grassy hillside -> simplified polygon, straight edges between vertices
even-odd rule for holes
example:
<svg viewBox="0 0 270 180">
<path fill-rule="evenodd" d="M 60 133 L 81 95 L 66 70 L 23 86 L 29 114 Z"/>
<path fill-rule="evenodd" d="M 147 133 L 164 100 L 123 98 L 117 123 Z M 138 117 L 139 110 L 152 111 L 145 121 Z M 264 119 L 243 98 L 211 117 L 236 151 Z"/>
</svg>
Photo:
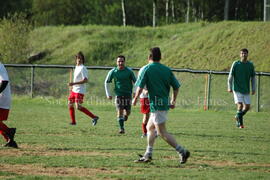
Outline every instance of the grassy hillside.
<svg viewBox="0 0 270 180">
<path fill-rule="evenodd" d="M 79 51 L 83 51 L 87 58 L 87 65 L 104 65 L 113 66 L 115 63 L 115 57 L 120 54 L 127 56 L 127 62 L 128 66 L 139 67 L 146 63 L 149 48 L 155 46 L 160 46 L 163 53 L 163 63 L 175 68 L 209 69 L 214 70 L 229 70 L 233 60 L 238 59 L 240 48 L 248 48 L 250 52 L 250 59 L 255 63 L 257 71 L 265 71 L 270 72 L 270 37 L 268 33 L 270 29 L 270 23 L 256 22 L 227 22 L 211 23 L 202 22 L 198 23 L 181 24 L 165 26 L 156 28 L 147 27 L 143 28 L 129 27 L 103 26 L 71 26 L 43 27 L 35 29 L 31 34 L 31 38 L 33 49 L 33 53 L 42 52 L 46 52 L 46 56 L 42 59 L 33 63 L 42 64 L 73 64 L 73 55 Z"/>
</svg>

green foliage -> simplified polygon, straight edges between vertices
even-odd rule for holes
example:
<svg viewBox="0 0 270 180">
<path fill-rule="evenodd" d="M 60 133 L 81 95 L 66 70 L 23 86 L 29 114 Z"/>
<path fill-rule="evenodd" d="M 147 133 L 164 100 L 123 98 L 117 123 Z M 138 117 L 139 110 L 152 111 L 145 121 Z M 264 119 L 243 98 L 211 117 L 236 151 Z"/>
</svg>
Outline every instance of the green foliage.
<svg viewBox="0 0 270 180">
<path fill-rule="evenodd" d="M 31 34 L 31 42 L 33 45 L 33 52 L 48 52 L 46 57 L 36 63 L 47 64 L 74 64 L 73 57 L 78 51 L 82 51 L 86 54 L 87 60 L 87 65 L 96 65 L 115 66 L 115 57 L 120 54 L 124 54 L 127 58 L 127 66 L 140 67 L 146 63 L 149 48 L 155 46 L 160 46 L 163 54 L 162 62 L 171 67 L 178 68 L 204 69 L 217 70 L 229 70 L 233 61 L 239 59 L 239 50 L 245 47 L 250 51 L 249 58 L 254 62 L 257 71 L 265 71 L 270 72 L 270 64 L 269 53 L 270 37 L 267 30 L 270 29 L 270 24 L 261 22 L 221 22 L 217 23 L 199 22 L 200 23 L 178 24 L 154 28 L 148 27 L 141 28 L 133 27 L 99 26 L 57 26 L 36 28 Z"/>
<path fill-rule="evenodd" d="M 69 126 L 69 116 L 65 99 L 60 102 L 52 98 L 41 98 L 29 99 L 21 97 L 14 97 L 12 110 L 7 122 L 9 126 L 18 128 L 15 139 L 21 149 L 15 149 L 0 147 L 1 162 L 0 179 L 7 179 L 83 179 L 200 179 L 269 179 L 270 148 L 269 139 L 269 112 L 261 113 L 248 112 L 245 116 L 245 129 L 236 128 L 232 119 L 234 112 L 192 111 L 184 111 L 178 108 L 170 111 L 168 115 L 167 129 L 182 145 L 191 151 L 191 156 L 186 165 L 179 165 L 177 152 L 159 137 L 156 140 L 153 153 L 153 162 L 146 164 L 132 162 L 139 157 L 136 155 L 144 153 L 146 146 L 146 139 L 140 139 L 142 116 L 139 112 L 139 108 L 132 108 L 132 113 L 126 124 L 126 134 L 119 136 L 114 105 L 84 105 L 100 116 L 100 120 L 94 128 L 91 124 L 91 119 L 76 110 L 77 126 Z"/>
<path fill-rule="evenodd" d="M 0 21 L 0 57 L 1 61 L 5 62 L 6 63 L 27 63 L 27 59 L 29 56 L 31 50 L 30 43 L 30 38 L 29 34 L 32 29 L 32 27 L 30 23 L 26 19 L 25 14 L 19 14 L 15 13 L 14 15 L 11 15 L 4 19 Z"/>
</svg>

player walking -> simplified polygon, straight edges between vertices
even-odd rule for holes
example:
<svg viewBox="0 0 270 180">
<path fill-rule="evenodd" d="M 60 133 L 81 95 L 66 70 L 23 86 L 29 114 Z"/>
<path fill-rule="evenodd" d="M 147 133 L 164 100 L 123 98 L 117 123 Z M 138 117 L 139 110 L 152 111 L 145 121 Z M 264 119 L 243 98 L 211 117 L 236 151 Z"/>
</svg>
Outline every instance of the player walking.
<svg viewBox="0 0 270 180">
<path fill-rule="evenodd" d="M 75 104 L 77 109 L 82 112 L 86 114 L 88 116 L 92 118 L 92 125 L 94 126 L 96 125 L 99 118 L 99 117 L 91 113 L 89 110 L 82 106 L 84 95 L 86 91 L 85 83 L 89 82 L 88 81 L 88 72 L 85 66 L 84 65 L 85 60 L 84 56 L 82 52 L 80 52 L 75 56 L 76 60 L 76 66 L 74 71 L 73 82 L 70 82 L 68 85 L 72 87 L 72 89 L 68 98 L 68 104 L 71 120 L 71 125 L 76 125 L 75 115 L 74 102 Z"/>
<path fill-rule="evenodd" d="M 235 104 L 237 104 L 237 112 L 235 116 L 236 122 L 236 126 L 240 128 L 244 128 L 243 119 L 243 117 L 247 112 L 250 108 L 250 102 L 251 104 L 250 95 L 250 83 L 251 81 L 252 89 L 252 96 L 253 94 L 254 96 L 256 87 L 255 70 L 253 63 L 247 59 L 248 57 L 248 50 L 246 49 L 241 49 L 240 52 L 240 56 L 241 60 L 235 61 L 233 62 L 228 78 L 228 92 L 233 93 L 234 97 Z"/>
<path fill-rule="evenodd" d="M 3 121 L 6 121 L 8 118 L 11 101 L 11 95 L 9 79 L 8 74 L 3 64 L 1 62 L 0 64 L 0 133 L 4 138 L 7 142 L 7 144 L 5 144 L 5 147 L 9 147 L 18 148 L 16 141 L 15 142 L 14 137 L 16 132 L 16 128 L 10 128 L 6 125 L 5 125 Z"/>
<path fill-rule="evenodd" d="M 190 152 L 183 147 L 178 144 L 173 136 L 167 132 L 166 127 L 167 113 L 170 107 L 174 109 L 180 85 L 178 81 L 175 77 L 171 70 L 167 66 L 160 64 L 161 54 L 160 49 L 157 47 L 150 49 L 149 64 L 144 67 L 137 80 L 135 84 L 138 87 L 135 96 L 133 100 L 133 105 L 136 105 L 137 100 L 146 84 L 148 90 L 150 102 L 150 117 L 149 121 L 147 125 L 148 134 L 147 141 L 148 145 L 144 154 L 140 159 L 134 162 L 147 162 L 151 161 L 152 157 L 153 148 L 156 137 L 155 129 L 159 136 L 164 140 L 178 152 L 180 157 L 180 164 L 186 163 L 186 162 L 190 155 Z M 173 89 L 172 99 L 169 103 L 169 97 L 170 85 Z"/>
<path fill-rule="evenodd" d="M 109 84 L 113 82 L 114 80 L 114 91 L 116 96 L 115 98 L 115 102 L 117 110 L 117 118 L 119 125 L 120 130 L 119 131 L 120 135 L 125 133 L 124 123 L 128 118 L 131 112 L 131 102 L 133 86 L 133 83 L 135 83 L 136 79 L 135 75 L 131 69 L 127 67 L 125 67 L 125 57 L 121 55 L 119 56 L 118 56 L 116 61 L 117 67 L 114 68 L 110 71 L 109 71 L 105 80 L 105 87 L 106 95 L 108 99 L 112 99 L 112 94 L 111 96 Z"/>
</svg>

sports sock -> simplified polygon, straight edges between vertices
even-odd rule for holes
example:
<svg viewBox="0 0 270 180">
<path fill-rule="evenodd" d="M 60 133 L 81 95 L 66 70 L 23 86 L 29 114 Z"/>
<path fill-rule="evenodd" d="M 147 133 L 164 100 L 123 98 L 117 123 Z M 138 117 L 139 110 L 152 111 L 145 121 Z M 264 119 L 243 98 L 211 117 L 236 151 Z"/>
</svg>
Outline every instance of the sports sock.
<svg viewBox="0 0 270 180">
<path fill-rule="evenodd" d="M 0 134 L 3 136 L 6 141 L 7 143 L 9 139 L 8 137 L 4 131 L 0 130 Z"/>
<path fill-rule="evenodd" d="M 76 124 L 75 115 L 75 111 L 74 107 L 70 107 L 69 110 L 70 115 L 72 123 L 72 124 Z"/>
<path fill-rule="evenodd" d="M 185 152 L 185 149 L 179 145 L 177 145 L 175 149 L 177 152 L 181 154 Z"/>
<path fill-rule="evenodd" d="M 96 118 L 96 116 L 90 112 L 90 111 L 83 107 L 82 107 L 80 108 L 79 109 L 79 110 L 87 115 L 93 119 L 94 118 Z"/>
<path fill-rule="evenodd" d="M 5 132 L 9 131 L 8 125 L 7 127 L 1 120 L 0 122 L 0 130 L 4 131 Z"/>
<path fill-rule="evenodd" d="M 120 129 L 124 129 L 124 118 L 122 117 L 118 117 L 118 120 Z"/>
<path fill-rule="evenodd" d="M 238 110 L 236 116 L 237 116 L 239 120 L 240 126 L 243 125 L 243 111 L 242 110 Z M 244 115 L 246 113 L 245 111 Z"/>
<path fill-rule="evenodd" d="M 148 155 L 152 156 L 153 148 L 153 147 L 148 145 L 146 149 L 146 151 L 144 155 L 144 156 L 148 156 L 146 155 L 150 156 Z"/>
<path fill-rule="evenodd" d="M 146 129 L 147 124 L 142 123 L 142 130 L 144 134 L 147 134 L 147 127 Z"/>
</svg>

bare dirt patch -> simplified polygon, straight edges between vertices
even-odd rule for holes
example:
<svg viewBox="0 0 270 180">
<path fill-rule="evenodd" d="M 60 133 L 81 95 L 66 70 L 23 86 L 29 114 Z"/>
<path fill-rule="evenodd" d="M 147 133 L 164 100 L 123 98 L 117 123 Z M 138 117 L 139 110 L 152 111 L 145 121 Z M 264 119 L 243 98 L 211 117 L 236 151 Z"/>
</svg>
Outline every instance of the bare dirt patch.
<svg viewBox="0 0 270 180">
<path fill-rule="evenodd" d="M 17 157 L 21 156 L 25 156 L 29 155 L 34 156 L 68 156 L 100 156 L 107 157 L 118 156 L 127 156 L 127 154 L 114 154 L 106 152 L 102 152 L 84 151 L 80 151 L 60 150 L 49 150 L 45 147 L 39 146 L 31 146 L 23 144 L 21 144 L 19 149 L 8 148 L 4 148 L 0 149 L 0 156 L 17 156 Z"/>
<path fill-rule="evenodd" d="M 92 176 L 92 177 L 100 173 L 101 174 L 105 174 L 118 173 L 121 171 L 112 170 L 104 168 L 77 168 L 69 167 L 71 168 L 63 167 L 44 167 L 41 165 L 31 165 L 27 164 L 21 165 L 1 164 L 0 163 L 0 167 L 1 171 L 15 173 L 19 175 L 34 175 L 53 176 L 61 176 L 61 177 L 65 176 L 84 177 L 88 177 Z"/>
</svg>

